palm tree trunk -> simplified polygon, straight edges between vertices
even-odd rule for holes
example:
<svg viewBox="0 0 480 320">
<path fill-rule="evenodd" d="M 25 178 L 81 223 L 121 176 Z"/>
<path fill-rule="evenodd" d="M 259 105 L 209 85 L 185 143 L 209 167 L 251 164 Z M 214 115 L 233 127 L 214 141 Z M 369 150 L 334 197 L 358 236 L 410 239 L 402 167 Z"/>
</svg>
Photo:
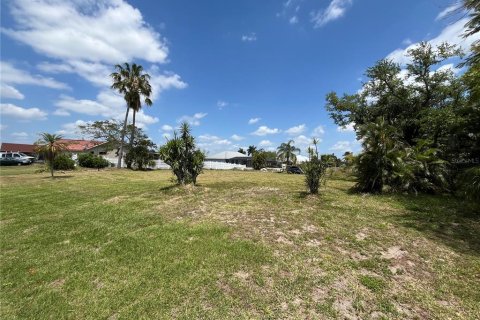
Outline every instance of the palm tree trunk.
<svg viewBox="0 0 480 320">
<path fill-rule="evenodd" d="M 121 139 L 120 148 L 118 156 L 117 168 L 120 169 L 122 165 L 123 152 L 123 148 L 126 131 L 128 118 L 129 111 L 129 107 L 127 105 L 127 109 L 125 118 L 124 125 L 121 135 Z"/>
<path fill-rule="evenodd" d="M 50 157 L 50 166 L 51 176 L 53 179 L 54 175 L 54 159 L 53 152 L 51 152 L 49 159 Z"/>
<path fill-rule="evenodd" d="M 130 140 L 129 145 L 129 150 L 132 150 L 133 148 L 134 137 L 135 131 L 135 123 L 136 111 L 137 110 L 133 109 L 133 116 L 132 127 Z M 129 160 L 129 162 L 127 162 L 127 168 L 130 169 L 132 164 Z"/>
<path fill-rule="evenodd" d="M 135 133 L 135 129 L 136 117 L 136 110 L 133 110 L 133 118 L 131 134 L 130 141 L 130 148 L 134 147 L 133 146 L 135 135 L 134 137 Z"/>
</svg>

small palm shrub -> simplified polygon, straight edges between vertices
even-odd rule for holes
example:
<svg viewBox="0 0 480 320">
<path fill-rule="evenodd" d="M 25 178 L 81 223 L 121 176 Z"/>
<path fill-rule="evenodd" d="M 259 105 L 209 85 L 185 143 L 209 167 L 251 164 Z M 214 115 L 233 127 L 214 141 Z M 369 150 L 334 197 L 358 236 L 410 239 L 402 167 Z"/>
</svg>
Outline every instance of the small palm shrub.
<svg viewBox="0 0 480 320">
<path fill-rule="evenodd" d="M 307 188 L 311 194 L 317 194 L 321 183 L 325 181 L 326 174 L 326 170 L 327 166 L 316 156 L 313 156 L 308 162 L 304 163 L 303 167 L 305 174 L 305 181 Z"/>
<path fill-rule="evenodd" d="M 108 167 L 110 166 L 110 162 L 100 156 L 88 153 L 78 154 L 78 162 L 81 167 L 90 168 L 94 168 L 98 169 Z"/>
<path fill-rule="evenodd" d="M 327 164 L 319 158 L 317 147 L 318 141 L 315 137 L 312 142 L 315 148 L 315 149 L 311 148 L 310 147 L 308 151 L 310 156 L 310 160 L 302 164 L 302 169 L 305 173 L 305 183 L 309 192 L 312 194 L 317 194 L 321 184 L 325 182 L 326 176 Z"/>
<path fill-rule="evenodd" d="M 75 162 L 71 157 L 69 154 L 60 154 L 55 157 L 53 161 L 53 166 L 55 170 L 74 170 L 75 168 Z"/>
<path fill-rule="evenodd" d="M 169 141 L 159 149 L 160 157 L 164 162 L 170 166 L 176 178 L 178 184 L 184 185 L 191 183 L 196 184 L 197 177 L 203 170 L 203 165 L 205 157 L 204 153 L 196 148 L 194 138 L 191 134 L 189 124 L 185 122 L 181 124 L 179 137 L 175 131 L 174 134 L 174 138 Z"/>
</svg>

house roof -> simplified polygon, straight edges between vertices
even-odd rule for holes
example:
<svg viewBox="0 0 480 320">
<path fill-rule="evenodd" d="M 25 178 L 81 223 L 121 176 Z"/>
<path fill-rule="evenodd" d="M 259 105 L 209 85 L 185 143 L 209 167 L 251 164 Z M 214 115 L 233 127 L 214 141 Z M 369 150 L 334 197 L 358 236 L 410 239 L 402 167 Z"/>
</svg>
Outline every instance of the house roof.
<svg viewBox="0 0 480 320">
<path fill-rule="evenodd" d="M 223 160 L 235 158 L 249 158 L 251 157 L 238 152 L 232 151 L 223 151 L 225 152 L 220 152 L 211 156 L 208 156 L 205 158 L 210 159 L 221 159 Z"/>
<path fill-rule="evenodd" d="M 31 144 L 27 144 L 9 143 L 2 143 L 0 149 L 1 152 L 9 152 L 7 151 L 14 152 L 33 153 L 35 153 L 35 145 Z"/>
<path fill-rule="evenodd" d="M 102 144 L 105 142 L 90 140 L 85 140 L 65 139 L 61 139 L 60 141 L 59 139 L 59 143 L 65 144 L 68 151 L 73 152 L 78 152 L 85 151 L 94 147 L 100 144 Z"/>
</svg>

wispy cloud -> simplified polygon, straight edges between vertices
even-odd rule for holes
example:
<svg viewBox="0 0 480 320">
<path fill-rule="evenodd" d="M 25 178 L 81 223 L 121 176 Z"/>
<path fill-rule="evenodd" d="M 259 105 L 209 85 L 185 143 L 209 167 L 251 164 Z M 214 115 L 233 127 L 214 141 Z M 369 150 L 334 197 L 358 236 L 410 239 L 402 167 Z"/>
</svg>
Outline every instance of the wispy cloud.
<svg viewBox="0 0 480 320">
<path fill-rule="evenodd" d="M 446 8 L 440 12 L 437 16 L 435 20 L 436 21 L 443 19 L 453 14 L 458 12 L 461 7 L 462 9 L 462 3 L 456 3 Z"/>
<path fill-rule="evenodd" d="M 255 32 L 252 32 L 252 33 L 244 35 L 242 35 L 241 40 L 244 42 L 252 42 L 257 40 L 257 37 Z"/>
<path fill-rule="evenodd" d="M 261 120 L 261 118 L 251 118 L 248 122 L 248 124 L 254 124 Z"/>
<path fill-rule="evenodd" d="M 225 101 L 221 100 L 218 100 L 217 102 L 217 106 L 219 109 L 220 110 L 221 110 L 229 105 L 229 103 Z"/>
<path fill-rule="evenodd" d="M 345 126 L 338 126 L 337 128 L 337 132 L 353 132 L 355 131 L 354 129 L 354 125 L 356 125 L 352 122 Z"/>
<path fill-rule="evenodd" d="M 252 135 L 263 136 L 271 134 L 276 134 L 281 132 L 282 131 L 276 128 L 270 128 L 266 126 L 260 126 L 256 131 L 252 132 Z"/>
<path fill-rule="evenodd" d="M 302 125 L 295 126 L 290 128 L 285 131 L 286 134 L 291 135 L 298 135 L 302 133 L 306 130 L 306 125 L 304 124 L 300 124 Z"/>
<path fill-rule="evenodd" d="M 468 21 L 468 18 L 463 18 L 445 27 L 436 37 L 432 38 L 428 41 L 432 46 L 436 46 L 446 42 L 453 45 L 456 45 L 463 49 L 464 52 L 469 52 L 473 42 L 480 40 L 480 33 L 477 33 L 467 38 L 463 38 L 464 26 Z M 405 48 L 399 48 L 391 52 L 386 58 L 391 60 L 396 63 L 403 65 L 407 64 L 410 60 L 410 57 L 408 57 L 408 51 L 418 45 L 418 43 L 414 43 L 409 45 Z"/>
<path fill-rule="evenodd" d="M 184 122 L 184 121 L 188 123 L 193 126 L 199 126 L 200 124 L 200 120 L 204 118 L 207 114 L 208 113 L 196 113 L 192 116 L 184 115 L 177 120 L 178 123 Z"/>
<path fill-rule="evenodd" d="M 352 0 L 332 0 L 329 5 L 326 9 L 315 12 L 311 12 L 311 16 L 312 16 L 311 20 L 314 25 L 314 28 L 319 28 L 330 22 L 340 18 L 344 16 L 347 9 L 352 3 Z"/>
<path fill-rule="evenodd" d="M 323 126 L 321 125 L 317 126 L 312 132 L 312 136 L 317 137 L 324 134 L 325 132 L 325 130 Z"/>
<path fill-rule="evenodd" d="M 235 134 L 231 136 L 231 139 L 235 141 L 240 141 L 244 139 L 245 138 L 236 134 Z"/>
<path fill-rule="evenodd" d="M 23 120 L 46 120 L 47 113 L 43 111 L 38 108 L 25 108 L 11 104 L 7 103 L 7 104 L 2 103 L 0 106 L 0 113 L 4 118 L 5 116 Z"/>
</svg>

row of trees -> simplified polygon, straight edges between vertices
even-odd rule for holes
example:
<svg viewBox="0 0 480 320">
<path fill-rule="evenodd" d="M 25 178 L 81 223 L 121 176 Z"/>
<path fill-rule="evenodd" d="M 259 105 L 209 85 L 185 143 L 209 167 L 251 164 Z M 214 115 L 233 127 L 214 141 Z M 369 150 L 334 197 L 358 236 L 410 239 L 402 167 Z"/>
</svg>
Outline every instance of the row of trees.
<svg viewBox="0 0 480 320">
<path fill-rule="evenodd" d="M 424 42 L 408 51 L 409 62 L 404 68 L 391 60 L 382 60 L 366 70 L 367 79 L 359 93 L 340 95 L 334 92 L 328 94 L 326 108 L 337 125 L 342 126 L 353 123 L 357 137 L 362 143 L 363 151 L 355 160 L 358 179 L 357 189 L 364 192 L 383 192 L 386 188 L 394 191 L 451 192 L 464 189 L 465 176 L 473 177 L 466 186 L 477 185 L 477 195 L 480 195 L 480 46 L 478 42 L 474 43 L 471 49 L 472 53 L 461 65 L 467 69 L 462 76 L 450 68 L 445 67 L 447 60 L 462 58 L 463 54 L 457 47 L 444 43 L 434 47 L 430 43 Z M 472 19 L 467 26 L 465 36 L 470 36 L 480 30 L 479 7 L 478 1 L 465 1 L 465 6 L 471 10 Z"/>
</svg>

